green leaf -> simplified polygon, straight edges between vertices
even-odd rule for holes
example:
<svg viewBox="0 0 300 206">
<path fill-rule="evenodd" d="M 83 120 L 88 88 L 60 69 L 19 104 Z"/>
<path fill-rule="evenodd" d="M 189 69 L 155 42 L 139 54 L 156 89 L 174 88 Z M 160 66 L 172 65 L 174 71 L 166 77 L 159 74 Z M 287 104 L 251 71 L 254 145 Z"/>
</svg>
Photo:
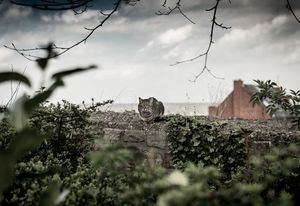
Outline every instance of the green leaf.
<svg viewBox="0 0 300 206">
<path fill-rule="evenodd" d="M 184 136 L 182 137 L 178 140 L 178 141 L 182 143 L 186 141 L 186 137 Z"/>
<path fill-rule="evenodd" d="M 17 133 L 12 142 L 6 151 L 0 151 L 0 161 L 2 165 L 6 165 L 0 167 L 0 202 L 1 200 L 3 191 L 12 183 L 14 175 L 14 168 L 16 163 L 29 151 L 38 147 L 40 144 L 43 138 L 34 130 L 30 129 L 26 129 L 22 131 L 18 133 Z"/>
<path fill-rule="evenodd" d="M 60 72 L 56 73 L 52 75 L 52 79 L 62 79 L 63 77 L 71 75 L 77 73 L 86 71 L 97 68 L 97 66 L 93 65 L 90 66 L 85 68 L 77 68 L 73 69 Z"/>
<path fill-rule="evenodd" d="M 25 76 L 19 73 L 15 72 L 0 72 L 0 83 L 7 81 L 18 81 L 23 83 L 30 87 L 31 85 L 31 84 L 28 78 Z"/>
<path fill-rule="evenodd" d="M 29 100 L 28 99 L 26 96 L 23 96 L 19 98 L 14 105 L 14 107 L 13 111 L 11 115 L 11 124 L 15 127 L 17 131 L 20 131 L 25 128 L 27 122 L 28 114 L 26 110 L 24 108 L 24 103 Z"/>
<path fill-rule="evenodd" d="M 59 182 L 55 181 L 48 186 L 46 191 L 41 195 L 41 199 L 40 204 L 42 206 L 53 206 L 57 205 L 56 202 L 60 194 L 60 186 L 61 186 Z"/>
<path fill-rule="evenodd" d="M 28 100 L 24 103 L 24 107 L 27 112 L 29 113 L 33 111 L 39 104 L 47 100 L 57 88 L 64 85 L 63 81 L 59 79 L 58 79 L 50 86 L 51 87 L 43 92 L 39 93 L 32 98 Z"/>
<path fill-rule="evenodd" d="M 208 136 L 207 139 L 210 143 L 211 142 L 214 140 L 214 136 Z"/>
<path fill-rule="evenodd" d="M 15 137 L 7 151 L 10 156 L 17 160 L 19 159 L 29 151 L 30 151 L 38 147 L 42 141 L 43 139 L 43 137 L 38 134 L 35 130 L 31 129 L 24 129 L 15 136 L 17 137 Z"/>
</svg>

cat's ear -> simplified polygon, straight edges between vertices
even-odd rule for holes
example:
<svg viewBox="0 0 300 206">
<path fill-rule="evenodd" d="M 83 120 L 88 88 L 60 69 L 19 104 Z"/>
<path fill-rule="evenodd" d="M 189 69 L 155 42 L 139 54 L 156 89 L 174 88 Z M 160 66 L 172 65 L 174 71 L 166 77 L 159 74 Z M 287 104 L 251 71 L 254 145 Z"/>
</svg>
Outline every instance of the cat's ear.
<svg viewBox="0 0 300 206">
<path fill-rule="evenodd" d="M 154 98 L 152 96 L 150 99 L 150 104 L 153 104 Z"/>
<path fill-rule="evenodd" d="M 142 100 L 141 96 L 140 98 L 139 96 L 139 102 L 143 101 Z"/>
</svg>

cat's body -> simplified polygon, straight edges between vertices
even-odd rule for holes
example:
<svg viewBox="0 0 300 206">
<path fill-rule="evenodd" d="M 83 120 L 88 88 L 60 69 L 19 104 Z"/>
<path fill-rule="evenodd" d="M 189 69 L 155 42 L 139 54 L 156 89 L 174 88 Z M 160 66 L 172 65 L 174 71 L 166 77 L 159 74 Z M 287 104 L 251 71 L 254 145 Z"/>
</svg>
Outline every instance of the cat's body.
<svg viewBox="0 0 300 206">
<path fill-rule="evenodd" d="M 164 108 L 163 103 L 159 101 L 155 98 L 153 97 L 151 97 L 147 99 L 143 99 L 139 97 L 139 101 L 138 108 L 139 114 L 142 120 L 148 122 L 153 121 L 157 119 L 162 117 L 164 113 Z"/>
</svg>

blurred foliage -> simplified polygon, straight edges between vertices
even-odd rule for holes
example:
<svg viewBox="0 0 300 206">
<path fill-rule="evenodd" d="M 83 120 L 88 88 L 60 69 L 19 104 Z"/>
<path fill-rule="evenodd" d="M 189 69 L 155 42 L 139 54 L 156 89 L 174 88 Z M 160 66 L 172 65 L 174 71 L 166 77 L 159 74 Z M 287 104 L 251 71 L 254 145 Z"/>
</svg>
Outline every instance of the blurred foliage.
<svg viewBox="0 0 300 206">
<path fill-rule="evenodd" d="M 49 138 L 45 139 L 37 149 L 25 155 L 21 162 L 18 162 L 15 167 L 16 169 L 15 173 L 16 175 L 14 183 L 6 192 L 4 202 L 8 204 L 29 205 L 39 205 L 37 201 L 42 193 L 46 191 L 47 187 L 55 176 L 62 185 L 72 185 L 74 181 L 85 182 L 83 178 L 91 178 L 93 170 L 85 156 L 85 154 L 93 149 L 93 139 L 89 132 L 88 122 L 89 112 L 65 101 L 62 104 L 41 106 L 36 109 L 31 116 L 28 122 L 29 127 L 38 130 L 41 136 L 48 134 Z M 12 137 L 6 136 L 2 136 L 1 140 L 3 148 L 7 148 L 8 139 Z M 69 178 L 76 175 L 76 173 L 84 174 L 71 180 Z M 70 196 L 75 192 L 72 189 Z M 23 199 L 27 201 L 18 202 Z M 80 185 L 84 188 L 85 184 Z"/>
<path fill-rule="evenodd" d="M 179 115 L 170 119 L 167 130 L 168 136 L 168 147 L 171 159 L 176 168 L 185 168 L 187 163 L 201 164 L 205 166 L 215 166 L 221 169 L 221 171 L 229 177 L 238 170 L 239 167 L 243 167 L 246 163 L 247 155 L 245 144 L 245 140 L 243 132 L 239 130 L 233 130 L 226 134 L 221 134 L 222 123 L 214 122 L 207 122 L 191 117 L 184 117 Z"/>
<path fill-rule="evenodd" d="M 85 68 L 78 68 L 67 70 L 52 74 L 50 81 L 50 86 L 42 90 L 31 97 L 25 95 L 19 98 L 15 103 L 13 108 L 1 107 L 0 114 L 1 114 L 0 153 L 0 162 L 2 166 L 0 168 L 0 202 L 4 205 L 8 204 L 27 205 L 54 205 L 54 201 L 59 193 L 53 191 L 58 191 L 58 184 L 54 182 L 50 185 L 48 184 L 52 177 L 44 178 L 42 176 L 48 173 L 48 166 L 55 167 L 55 164 L 44 165 L 52 155 L 48 147 L 47 139 L 53 135 L 60 139 L 63 128 L 60 121 L 54 123 L 59 125 L 58 130 L 47 130 L 54 122 L 48 122 L 48 120 L 38 119 L 38 121 L 34 121 L 34 118 L 29 120 L 30 116 L 34 115 L 35 109 L 40 107 L 52 94 L 58 88 L 64 85 L 63 78 L 72 74 L 96 68 L 94 65 Z M 7 82 L 17 81 L 30 87 L 32 84 L 28 77 L 17 72 L 9 72 L 0 72 L 0 83 Z M 37 59 L 36 62 L 42 73 L 46 71 L 49 59 L 55 56 L 52 43 L 45 47 L 46 57 Z M 40 192 L 45 192 L 44 198 L 40 200 L 36 198 L 35 194 L 29 187 L 34 188 Z M 22 182 L 17 178 L 25 179 L 31 176 L 40 176 L 34 181 L 27 180 L 27 182 Z M 58 142 L 50 147 L 55 154 L 54 149 L 60 150 L 56 146 L 65 146 Z M 62 157 L 56 158 L 60 161 L 68 161 L 59 159 L 69 154 L 62 153 Z M 73 148 L 73 154 L 77 154 L 76 150 L 82 148 Z M 45 149 L 39 152 L 37 148 Z M 37 124 L 34 128 L 31 124 Z M 83 128 L 79 126 L 79 131 Z M 71 133 L 70 140 L 73 137 Z M 57 159 L 53 158 L 53 162 Z M 18 195 L 22 195 L 20 199 Z M 76 166 L 69 164 L 73 167 Z"/>
<path fill-rule="evenodd" d="M 234 179 L 241 182 L 255 182 L 262 185 L 262 190 L 261 195 L 263 198 L 265 204 L 267 203 L 271 205 L 276 203 L 278 197 L 287 198 L 292 203 L 289 205 L 300 205 L 300 146 L 299 142 L 294 144 L 280 148 L 275 148 L 268 154 L 267 154 L 262 158 L 254 156 L 250 158 L 249 163 L 246 168 L 239 172 Z"/>
<path fill-rule="evenodd" d="M 292 144 L 287 148 L 281 149 L 275 148 L 268 154 L 262 157 L 253 157 L 246 167 L 242 167 L 231 179 L 227 179 L 224 183 L 224 175 L 219 168 L 212 166 L 204 166 L 200 164 L 188 164 L 184 170 L 180 171 L 176 170 L 165 176 L 155 180 L 151 183 L 140 184 L 133 190 L 125 194 L 131 205 L 147 205 L 170 206 L 181 206 L 206 205 L 210 206 L 233 205 L 239 206 L 240 205 L 258 205 L 299 205 L 300 173 L 300 162 L 299 145 Z M 154 196 L 153 201 L 142 202 L 140 198 L 146 195 L 148 197 Z"/>
<path fill-rule="evenodd" d="M 276 114 L 279 111 L 283 111 L 287 113 L 290 117 L 291 115 L 293 124 L 300 130 L 300 90 L 296 91 L 290 89 L 290 93 L 287 93 L 285 89 L 270 80 L 264 81 L 258 80 L 254 80 L 257 84 L 259 91 L 254 94 L 251 98 L 251 102 L 253 102 L 253 104 L 261 104 L 265 102 L 267 111 L 271 116 Z"/>
</svg>

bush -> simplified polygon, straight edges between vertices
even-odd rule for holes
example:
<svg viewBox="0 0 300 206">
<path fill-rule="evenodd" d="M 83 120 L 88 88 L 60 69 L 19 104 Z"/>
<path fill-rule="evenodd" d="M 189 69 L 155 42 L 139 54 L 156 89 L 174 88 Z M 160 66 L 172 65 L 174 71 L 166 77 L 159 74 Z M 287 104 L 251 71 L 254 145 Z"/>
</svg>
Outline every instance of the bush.
<svg viewBox="0 0 300 206">
<path fill-rule="evenodd" d="M 136 199 L 137 206 L 140 201 L 139 197 L 151 196 L 153 193 L 157 199 L 156 204 L 159 206 L 188 206 L 195 205 L 220 206 L 245 205 L 243 206 L 256 205 L 258 206 L 263 205 L 299 205 L 300 155 L 300 147 L 296 145 L 291 145 L 287 148 L 283 149 L 275 149 L 269 154 L 261 158 L 252 159 L 246 167 L 241 168 L 232 178 L 224 182 L 224 175 L 216 166 L 208 166 L 204 167 L 200 165 L 188 164 L 185 169 L 181 171 L 175 170 L 168 175 L 155 180 L 151 183 L 137 185 L 139 186 L 131 192 L 131 199 Z M 153 201 L 149 203 L 144 205 L 154 205 Z"/>
<path fill-rule="evenodd" d="M 27 154 L 16 164 L 14 173 L 15 177 L 13 183 L 9 188 L 5 190 L 2 205 L 39 205 L 52 184 L 56 183 L 60 189 L 59 193 L 65 192 L 68 196 L 58 205 L 116 205 L 133 204 L 133 199 L 128 200 L 124 194 L 141 184 L 152 181 L 159 178 L 165 174 L 165 170 L 153 168 L 141 165 L 137 159 L 134 159 L 131 153 L 120 146 L 113 146 L 100 144 L 95 151 L 95 138 L 91 135 L 89 118 L 91 113 L 89 108 L 81 109 L 78 105 L 74 105 L 65 101 L 61 104 L 44 106 L 37 108 L 30 118 L 29 123 L 30 127 L 37 129 L 43 135 L 48 136 L 37 149 L 31 151 Z M 0 123 L 2 132 L 0 135 L 0 149 L 4 149 L 8 147 L 16 132 L 9 123 L 7 118 Z M 156 197 L 144 195 L 139 197 L 139 201 L 145 203 L 155 202 Z M 129 163 L 135 161 L 134 166 Z"/>
<path fill-rule="evenodd" d="M 79 107 L 64 101 L 63 104 L 44 106 L 39 107 L 32 115 L 29 121 L 30 127 L 37 129 L 43 135 L 48 136 L 37 149 L 32 151 L 25 155 L 23 159 L 16 164 L 15 169 L 15 180 L 12 186 L 5 191 L 3 205 L 11 205 L 15 204 L 22 205 L 39 205 L 39 200 L 41 196 L 53 179 L 58 179 L 61 184 L 66 188 L 70 188 L 70 193 L 67 197 L 67 202 L 73 205 L 80 204 L 77 199 L 83 196 L 89 196 L 85 189 L 95 178 L 96 173 L 94 169 L 90 164 L 86 156 L 87 153 L 93 150 L 93 145 L 94 139 L 89 133 L 89 125 L 88 118 L 90 114 L 88 110 L 79 108 Z M 10 140 L 14 138 L 15 131 L 9 125 L 7 120 L 1 122 L 1 126 L 6 132 L 1 132 L 0 141 L 1 148 L 4 149 L 9 146 Z M 74 191 L 74 183 L 78 185 Z"/>
<path fill-rule="evenodd" d="M 221 124 L 203 122 L 196 119 L 178 116 L 170 120 L 169 135 L 170 153 L 177 158 L 180 171 L 176 170 L 168 172 L 161 168 L 150 167 L 137 162 L 133 165 L 129 163 L 134 160 L 132 154 L 120 146 L 111 146 L 101 143 L 94 152 L 94 138 L 90 135 L 88 119 L 90 112 L 64 101 L 63 104 L 43 106 L 38 108 L 31 117 L 29 123 L 34 128 L 38 128 L 40 132 L 49 136 L 38 148 L 24 156 L 15 167 L 15 179 L 12 185 L 5 191 L 2 205 L 40 205 L 53 184 L 59 185 L 58 194 L 66 194 L 65 199 L 58 204 L 60 205 L 159 205 L 163 206 L 206 205 L 299 205 L 299 177 L 300 171 L 299 146 L 293 145 L 283 149 L 275 149 L 269 154 L 261 158 L 256 157 L 247 162 L 243 140 L 243 133 L 231 131 L 226 136 L 222 136 L 220 132 Z M 14 138 L 15 132 L 6 119 L 1 122 L 0 144 L 2 149 L 8 148 L 11 143 L 10 139 Z M 177 149 L 182 144 L 184 148 L 194 148 L 192 152 L 182 148 L 172 154 L 172 148 Z M 218 147 L 224 149 L 210 150 L 208 149 Z M 186 158 L 182 158 L 179 154 L 186 154 Z M 234 161 L 229 162 L 229 157 L 233 157 Z M 228 153 L 228 157 L 220 155 Z M 187 139 L 181 142 L 182 137 Z M 198 154 L 204 155 L 198 158 Z M 209 141 L 213 138 L 214 142 Z"/>
<path fill-rule="evenodd" d="M 233 130 L 228 133 L 230 134 L 222 134 L 220 130 L 222 128 L 222 124 L 215 122 L 208 123 L 195 118 L 179 116 L 174 116 L 169 122 L 167 131 L 168 135 L 168 147 L 171 159 L 176 168 L 184 168 L 190 162 L 196 164 L 201 164 L 205 166 L 215 166 L 221 169 L 227 176 L 231 176 L 240 167 L 245 165 L 247 157 L 246 148 L 244 142 L 243 131 Z"/>
</svg>

